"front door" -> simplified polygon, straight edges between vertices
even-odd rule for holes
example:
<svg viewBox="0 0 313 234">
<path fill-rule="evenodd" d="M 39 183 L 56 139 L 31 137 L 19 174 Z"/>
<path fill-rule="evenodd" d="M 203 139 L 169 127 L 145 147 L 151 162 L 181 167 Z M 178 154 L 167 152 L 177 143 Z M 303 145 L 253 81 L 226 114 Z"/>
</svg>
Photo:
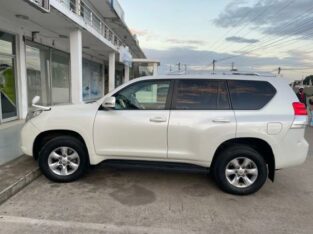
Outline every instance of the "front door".
<svg viewBox="0 0 313 234">
<path fill-rule="evenodd" d="M 153 80 L 149 81 L 140 81 L 130 85 L 113 95 L 116 97 L 116 107 L 111 110 L 99 110 L 97 114 L 94 126 L 94 142 L 97 154 L 112 157 L 123 157 L 140 159 L 142 157 L 158 158 L 162 159 L 167 157 L 167 132 L 169 117 L 169 97 L 171 81 L 167 80 Z"/>
</svg>

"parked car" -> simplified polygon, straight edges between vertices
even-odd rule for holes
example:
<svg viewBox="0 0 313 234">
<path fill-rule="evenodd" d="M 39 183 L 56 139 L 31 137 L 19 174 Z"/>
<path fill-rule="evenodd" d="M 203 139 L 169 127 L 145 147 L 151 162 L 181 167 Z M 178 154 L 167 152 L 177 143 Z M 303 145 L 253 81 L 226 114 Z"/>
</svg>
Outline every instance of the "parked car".
<svg viewBox="0 0 313 234">
<path fill-rule="evenodd" d="M 68 182 L 76 180 L 82 176 L 90 165 L 95 165 L 105 160 L 129 160 L 181 163 L 209 168 L 214 180 L 221 189 L 229 193 L 243 195 L 254 193 L 261 188 L 268 178 L 274 180 L 275 170 L 303 164 L 308 154 L 308 144 L 304 137 L 305 127 L 308 121 L 307 112 L 304 105 L 299 102 L 294 92 L 285 81 L 279 78 L 252 76 L 213 75 L 211 76 L 170 76 L 148 77 L 133 80 L 116 89 L 101 99 L 92 103 L 65 106 L 43 107 L 30 112 L 21 133 L 22 151 L 38 160 L 40 168 L 45 176 L 51 180 L 59 182 Z"/>
</svg>

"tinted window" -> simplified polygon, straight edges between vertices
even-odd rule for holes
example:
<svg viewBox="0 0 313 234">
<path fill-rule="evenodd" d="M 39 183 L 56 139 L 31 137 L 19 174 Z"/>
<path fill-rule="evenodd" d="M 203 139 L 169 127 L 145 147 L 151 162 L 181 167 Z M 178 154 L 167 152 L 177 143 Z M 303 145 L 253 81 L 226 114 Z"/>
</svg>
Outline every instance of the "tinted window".
<svg viewBox="0 0 313 234">
<path fill-rule="evenodd" d="M 275 89 L 272 85 L 267 82 L 263 81 L 250 81 L 230 80 L 228 82 L 231 99 L 234 110 L 256 110 L 260 109 L 266 105 L 273 97 L 276 93 Z"/>
<path fill-rule="evenodd" d="M 169 90 L 170 85 L 170 81 L 145 81 L 143 82 L 139 82 L 124 89 L 114 95 L 116 98 L 116 109 L 123 110 L 162 110 L 166 108 L 166 106 Z"/>
<path fill-rule="evenodd" d="M 205 110 L 226 109 L 230 108 L 229 104 L 227 91 L 226 82 L 222 81 L 212 80 L 178 80 L 174 97 L 173 109 L 184 110 Z"/>
</svg>

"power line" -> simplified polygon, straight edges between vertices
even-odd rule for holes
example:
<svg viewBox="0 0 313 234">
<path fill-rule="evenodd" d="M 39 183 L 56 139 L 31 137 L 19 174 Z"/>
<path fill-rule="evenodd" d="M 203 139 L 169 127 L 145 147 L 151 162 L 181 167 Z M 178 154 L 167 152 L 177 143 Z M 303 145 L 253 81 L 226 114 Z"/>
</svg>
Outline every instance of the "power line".
<svg viewBox="0 0 313 234">
<path fill-rule="evenodd" d="M 296 41 L 300 39 L 306 39 L 311 37 L 312 36 L 311 32 L 310 34 L 305 34 L 307 35 L 300 37 L 302 38 L 296 38 L 289 39 L 289 37 L 283 36 L 284 37 L 280 37 L 273 41 L 269 43 L 268 44 L 253 48 L 249 50 L 243 52 L 238 55 L 234 55 L 223 58 L 217 61 L 222 61 L 226 60 L 240 56 L 245 55 L 257 50 L 262 49 L 266 49 L 275 47 L 275 45 L 273 46 L 269 46 L 285 40 L 290 39 L 282 43 L 284 43 L 294 41 Z M 313 29 L 307 30 L 301 30 L 306 27 L 303 27 L 294 32 L 294 33 L 298 33 L 300 34 L 304 32 L 309 32 Z M 289 44 L 290 46 L 290 43 Z"/>
<path fill-rule="evenodd" d="M 298 15 L 295 19 L 299 19 L 295 21 L 293 19 L 293 21 L 281 26 L 281 27 L 285 29 L 276 32 L 276 34 L 282 33 L 286 33 L 289 29 L 285 27 L 292 25 L 301 20 L 302 20 L 301 17 L 302 19 L 304 14 L 305 15 L 313 9 L 313 7 L 310 8 L 303 12 L 305 13 L 303 13 Z M 259 46 L 252 45 L 248 45 L 243 47 L 242 48 L 238 50 L 242 50 L 250 48 L 248 47 L 256 48 Z M 302 28 L 301 26 L 300 29 L 306 28 L 303 25 L 309 22 L 311 23 L 313 21 L 310 19 L 308 19 L 304 21 L 304 24 L 302 24 Z M 267 39 L 269 40 L 262 41 L 261 45 L 265 43 L 269 42 L 274 39 Z M 267 34 L 259 39 L 260 41 L 268 37 Z M 287 36 L 282 36 L 278 38 L 283 38 Z M 296 31 L 300 32 L 298 27 L 298 30 Z M 309 13 L 308 15 L 310 15 Z"/>
<path fill-rule="evenodd" d="M 218 39 L 212 44 L 211 49 L 211 50 L 213 49 L 215 45 L 219 44 L 223 39 L 235 29 L 235 27 L 233 27 L 230 29 Z M 238 24 L 239 26 L 244 20 L 244 19 L 252 13 L 252 11 L 248 11 L 248 13 L 243 16 Z M 231 18 L 233 17 L 229 17 L 227 18 Z"/>
<path fill-rule="evenodd" d="M 266 7 L 265 8 L 262 12 L 258 14 L 253 18 L 249 21 L 244 24 L 241 28 L 234 33 L 234 35 L 237 35 L 246 28 L 247 28 L 251 21 L 252 22 L 254 21 L 263 15 L 264 13 L 270 9 L 271 5 L 270 5 Z M 253 12 L 252 10 L 251 12 Z"/>
<path fill-rule="evenodd" d="M 276 17 L 280 15 L 277 13 L 280 13 L 284 11 L 286 9 L 293 3 L 295 2 L 295 0 L 291 0 L 285 4 L 281 9 L 280 7 L 280 10 L 276 12 Z M 245 34 L 243 35 L 241 35 L 239 36 L 244 38 L 248 36 L 248 35 L 253 31 L 251 30 L 249 31 Z M 252 45 L 248 45 L 243 48 L 248 47 Z M 260 28 L 260 27 L 259 25 L 256 29 Z M 225 48 L 226 49 L 228 49 L 229 46 Z M 263 36 L 262 38 L 264 38 Z"/>
<path fill-rule="evenodd" d="M 307 31 L 302 29 L 307 29 L 307 26 L 311 24 L 312 22 L 312 20 L 310 19 L 308 19 L 304 21 L 303 24 L 299 25 L 299 26 L 296 31 L 293 32 L 293 34 L 299 33 L 298 34 L 305 32 L 305 31 Z M 275 39 L 269 39 L 262 42 L 261 45 L 272 41 L 274 40 L 274 41 L 279 39 L 280 40 L 284 39 L 285 38 L 289 36 L 284 35 L 286 36 L 281 36 Z M 284 28 L 286 29 L 284 30 L 276 33 L 286 33 L 291 29 L 286 28 L 288 29 Z M 249 45 L 251 46 L 247 46 L 243 48 L 241 49 L 243 49 L 251 47 L 253 48 L 253 46 Z M 254 48 L 256 48 L 260 46 L 260 45 L 258 46 L 254 46 Z M 295 25 L 293 26 L 296 26 L 296 22 Z M 284 27 L 286 26 L 281 26 Z M 290 23 L 289 25 L 291 25 Z M 266 38 L 265 36 L 264 38 Z M 313 7 L 312 8 L 313 10 Z"/>
<path fill-rule="evenodd" d="M 298 15 L 295 19 L 299 19 L 295 21 L 297 22 L 303 19 L 303 16 L 308 14 L 309 16 L 311 12 L 310 12 L 313 8 L 312 6 L 311 8 L 310 8 L 306 10 L 302 13 Z M 295 24 L 295 23 L 294 19 L 293 21 L 286 24 L 281 27 L 284 28 L 284 29 L 277 32 L 275 33 L 286 33 L 289 29 L 285 27 Z M 253 48 L 257 48 L 257 46 L 253 45 L 249 45 L 245 46 L 238 50 L 242 50 L 247 49 L 252 47 Z M 272 40 L 273 39 L 269 39 L 262 42 L 261 45 L 268 42 Z M 267 34 L 259 39 L 260 40 L 264 39 L 268 37 Z M 305 24 L 308 22 L 311 22 L 310 18 L 305 21 Z M 228 59 L 229 58 L 233 58 L 233 56 L 230 56 L 226 58 Z M 304 24 L 302 24 L 302 28 L 304 28 L 303 26 Z M 280 38 L 284 38 L 284 36 L 282 37 L 278 37 Z M 238 57 L 235 55 L 234 55 L 234 56 Z"/>
</svg>

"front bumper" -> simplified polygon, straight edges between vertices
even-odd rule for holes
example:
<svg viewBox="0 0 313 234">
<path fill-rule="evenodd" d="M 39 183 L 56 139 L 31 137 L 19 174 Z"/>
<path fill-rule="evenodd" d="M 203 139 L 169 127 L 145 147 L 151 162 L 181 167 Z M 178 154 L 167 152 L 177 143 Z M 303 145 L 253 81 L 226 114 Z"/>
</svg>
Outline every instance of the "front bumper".
<svg viewBox="0 0 313 234">
<path fill-rule="evenodd" d="M 25 155 L 33 156 L 33 147 L 36 137 L 39 135 L 40 131 L 32 124 L 31 120 L 24 124 L 24 126 L 21 131 L 21 149 Z"/>
</svg>

